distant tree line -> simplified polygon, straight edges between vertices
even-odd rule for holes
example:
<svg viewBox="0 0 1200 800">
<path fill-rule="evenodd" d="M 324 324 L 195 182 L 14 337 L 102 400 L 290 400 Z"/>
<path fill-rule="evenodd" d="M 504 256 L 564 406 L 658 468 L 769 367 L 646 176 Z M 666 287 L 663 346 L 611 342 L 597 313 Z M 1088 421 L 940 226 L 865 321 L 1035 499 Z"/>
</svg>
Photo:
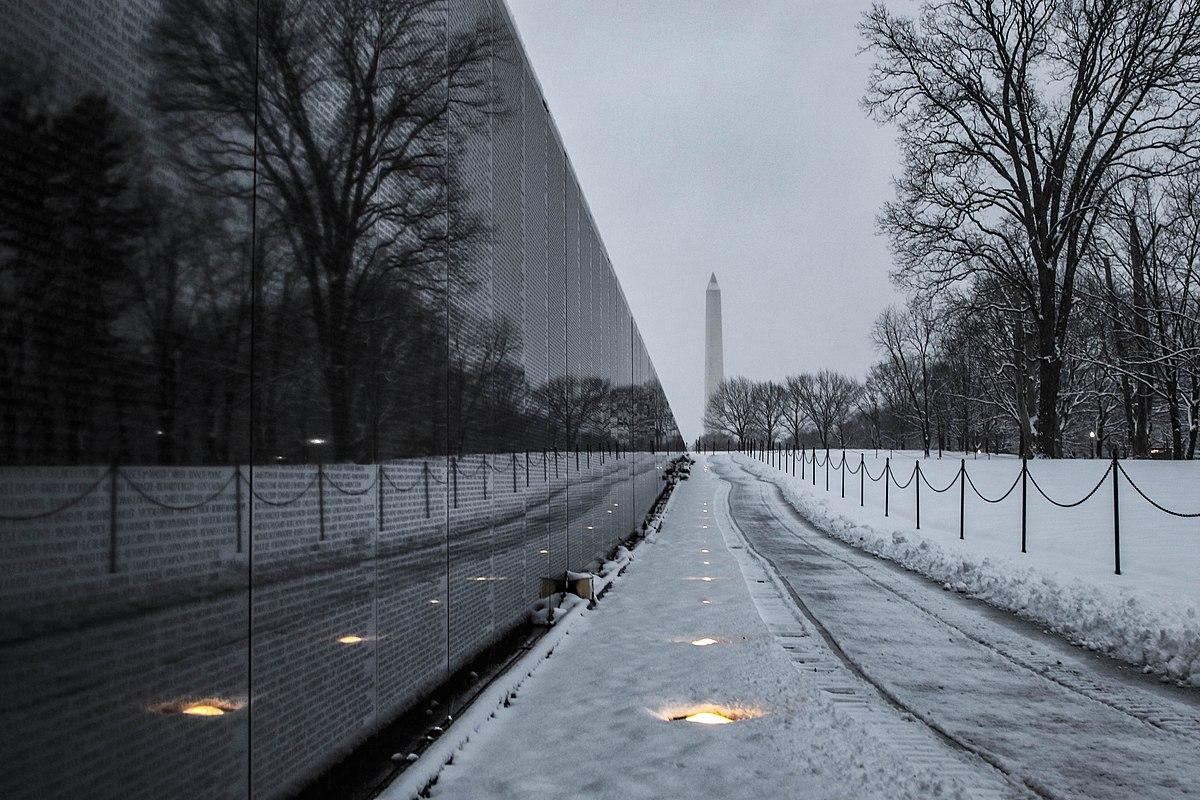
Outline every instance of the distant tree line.
<svg viewBox="0 0 1200 800">
<path fill-rule="evenodd" d="M 932 449 L 997 450 L 1049 457 L 1122 454 L 1194 459 L 1200 432 L 1200 3 L 1184 0 L 939 0 L 924 3 L 912 17 L 876 2 L 859 24 L 864 46 L 874 61 L 864 104 L 872 118 L 896 127 L 902 162 L 894 199 L 881 212 L 878 225 L 892 245 L 895 281 L 909 297 L 877 318 L 872 336 L 881 358 L 861 384 L 842 377 L 849 399 L 827 379 L 808 395 L 782 387 L 789 411 L 815 441 Z M 762 399 L 782 389 L 743 385 L 735 378 L 709 407 L 711 430 L 733 438 L 779 435 L 768 423 L 776 403 Z M 744 416 L 733 409 L 757 395 L 756 411 Z"/>
<path fill-rule="evenodd" d="M 164 0 L 141 53 L 152 79 L 138 119 L 99 89 L 80 95 L 65 94 L 52 71 L 0 63 L 0 463 L 67 464 L 118 461 L 169 464 L 369 460 L 435 453 L 678 446 L 678 431 L 656 379 L 615 386 L 595 365 L 572 364 L 571 376 L 527 376 L 520 311 L 489 304 L 492 225 L 478 186 L 468 175 L 472 155 L 512 111 L 500 99 L 492 64 L 513 61 L 517 44 L 486 17 L 448 22 L 443 0 L 268 0 L 257 4 L 218 0 Z"/>
<path fill-rule="evenodd" d="M 894 278 L 911 299 L 882 313 L 873 337 L 882 357 L 862 389 L 879 406 L 880 436 L 920 447 L 995 448 L 1048 457 L 1124 452 L 1137 456 L 1195 457 L 1200 406 L 1200 4 L 1185 0 L 947 0 L 925 3 L 913 18 L 877 3 L 864 16 L 859 29 L 874 63 L 864 104 L 873 118 L 896 126 L 902 161 L 895 199 L 884 207 L 878 222 L 894 253 Z"/>
</svg>

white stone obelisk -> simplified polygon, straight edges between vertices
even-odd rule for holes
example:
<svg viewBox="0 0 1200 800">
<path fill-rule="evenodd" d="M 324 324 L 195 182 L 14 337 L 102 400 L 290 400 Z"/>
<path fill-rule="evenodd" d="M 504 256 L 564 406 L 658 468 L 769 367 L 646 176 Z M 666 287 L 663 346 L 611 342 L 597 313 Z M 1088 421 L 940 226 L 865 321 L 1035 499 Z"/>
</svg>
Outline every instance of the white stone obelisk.
<svg viewBox="0 0 1200 800">
<path fill-rule="evenodd" d="M 724 379 L 722 323 L 721 292 L 714 272 L 708 284 L 706 294 L 706 313 L 705 328 L 706 332 L 705 351 L 705 366 L 704 409 L 707 409 L 709 399 Z"/>
</svg>

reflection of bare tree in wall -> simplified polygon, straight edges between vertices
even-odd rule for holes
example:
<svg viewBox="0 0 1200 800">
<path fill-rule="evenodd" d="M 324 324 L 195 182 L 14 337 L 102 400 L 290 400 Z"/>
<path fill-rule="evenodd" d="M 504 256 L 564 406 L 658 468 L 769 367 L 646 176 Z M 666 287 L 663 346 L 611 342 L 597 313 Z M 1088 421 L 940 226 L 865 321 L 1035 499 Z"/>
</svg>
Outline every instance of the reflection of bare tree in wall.
<svg viewBox="0 0 1200 800">
<path fill-rule="evenodd" d="M 524 411 L 528 404 L 529 388 L 519 361 L 521 343 L 519 329 L 506 318 L 500 320 L 461 318 L 451 326 L 449 385 L 450 426 L 453 436 L 450 446 L 452 452 L 500 452 L 519 449 L 522 442 L 530 443 L 532 421 Z"/>
<path fill-rule="evenodd" d="M 131 299 L 129 331 L 146 358 L 152 385 L 145 401 L 153 406 L 149 421 L 154 425 L 155 459 L 159 464 L 198 459 L 208 463 L 226 463 L 245 456 L 245 420 L 248 379 L 250 295 L 242 259 L 229 259 L 230 242 L 243 243 L 246 232 L 231 224 L 223 204 L 202 195 L 186 197 L 154 187 L 145 189 L 151 223 L 138 258 L 132 260 L 127 281 Z"/>
<path fill-rule="evenodd" d="M 254 6 L 231 0 L 166 0 L 152 48 L 162 75 L 156 102 L 182 152 L 191 155 L 190 173 L 214 190 L 245 195 L 256 177 L 260 232 L 286 250 L 286 258 L 276 251 L 259 287 L 261 324 L 269 332 L 279 324 L 270 314 L 303 312 L 311 328 L 311 356 L 285 346 L 275 355 L 288 361 L 264 365 L 266 381 L 292 381 L 311 357 L 324 403 L 327 429 L 336 458 L 364 458 L 374 437 L 369 422 L 395 413 L 382 408 L 375 380 L 381 362 L 419 352 L 383 328 L 403 330 L 416 314 L 438 312 L 446 292 L 446 170 L 445 141 L 450 84 L 466 80 L 472 66 L 487 57 L 487 33 L 480 28 L 454 35 L 445 29 L 443 0 L 372 0 L 349 4 L 309 0 L 265 0 Z M 403 367 L 410 375 L 433 373 L 446 359 L 436 346 L 422 348 L 423 361 Z M 427 397 L 430 411 L 437 408 L 434 395 Z"/>
<path fill-rule="evenodd" d="M 138 388 L 136 376 L 123 367 L 123 346 L 118 326 L 130 301 L 127 288 L 130 265 L 147 226 L 146 208 L 138 197 L 137 138 L 103 97 L 87 93 L 61 108 L 50 106 L 48 85 L 20 79 L 13 70 L 5 70 L 0 105 L 0 157 L 4 179 L 0 184 L 0 388 L 3 420 L 0 441 L 4 463 L 39 462 L 73 463 L 128 454 L 131 436 L 125 405 Z"/>
<path fill-rule="evenodd" d="M 568 375 L 554 378 L 534 391 L 533 398 L 541 413 L 547 418 L 549 426 L 549 440 L 552 446 L 561 450 L 576 450 L 585 447 L 607 444 L 608 416 L 611 412 L 614 390 L 610 382 L 600 377 Z"/>
</svg>

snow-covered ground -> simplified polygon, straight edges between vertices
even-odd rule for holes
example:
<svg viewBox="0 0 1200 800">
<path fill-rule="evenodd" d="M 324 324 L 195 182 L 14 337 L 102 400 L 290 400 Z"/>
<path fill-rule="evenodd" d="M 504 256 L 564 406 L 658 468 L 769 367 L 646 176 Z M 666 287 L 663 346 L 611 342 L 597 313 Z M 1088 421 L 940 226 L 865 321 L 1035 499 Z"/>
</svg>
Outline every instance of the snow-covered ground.
<svg viewBox="0 0 1200 800">
<path fill-rule="evenodd" d="M 1076 642 L 1200 687 L 1200 520 L 1171 517 L 1144 501 L 1122 476 L 1120 488 L 1121 576 L 1114 575 L 1113 502 L 1111 475 L 1090 500 L 1070 509 L 1054 507 L 1029 482 L 1027 502 L 1027 554 L 1020 553 L 1021 485 L 1000 503 L 985 503 L 967 486 L 965 502 L 965 540 L 959 540 L 960 497 L 957 485 L 943 494 L 921 487 L 921 531 L 915 531 L 915 487 L 890 487 L 890 516 L 884 517 L 883 482 L 865 481 L 865 506 L 860 508 L 860 475 L 847 473 L 844 500 L 838 468 L 830 470 L 829 493 L 825 489 L 825 470 L 820 467 L 814 488 L 809 464 L 804 480 L 739 454 L 731 457 L 778 484 L 796 510 L 828 533 L 1056 630 Z M 1168 508 L 1185 512 L 1200 512 L 1200 464 L 1189 462 L 1122 461 L 1129 475 L 1153 500 Z M 1108 468 L 1110 462 L 1094 460 L 1030 461 L 1030 475 L 1053 500 L 1072 503 L 1088 494 Z M 1020 462 L 1013 458 L 967 458 L 966 468 L 979 492 L 992 499 L 1002 496 L 1019 476 Z M 921 459 L 923 473 L 934 487 L 943 488 L 954 480 L 961 464 L 958 457 Z M 896 453 L 890 462 L 898 483 L 906 483 L 916 462 L 914 455 Z M 880 476 L 888 453 L 866 451 L 862 461 L 871 477 Z M 846 452 L 849 469 L 859 468 L 860 451 Z M 841 451 L 832 451 L 833 464 L 841 464 Z"/>
<path fill-rule="evenodd" d="M 1191 794 L 1200 779 L 1200 698 L 1193 689 L 1165 685 L 1133 668 L 1072 646 L 1041 628 L 929 580 L 822 533 L 792 508 L 776 485 L 719 456 L 711 466 L 732 485 L 728 497 L 731 519 L 755 554 L 770 564 L 772 576 L 786 584 L 794 602 L 837 650 L 842 661 L 908 713 L 1009 777 L 1021 796 L 1078 800 L 1170 800 Z"/>
<path fill-rule="evenodd" d="M 634 562 L 594 611 L 584 614 L 510 701 L 476 730 L 440 774 L 431 794 L 436 798 L 518 798 L 583 797 L 600 799 L 790 797 L 823 798 L 927 798 L 967 796 L 958 780 L 912 760 L 885 735 L 845 714 L 804 675 L 760 616 L 741 567 L 712 512 L 720 483 L 700 463 L 677 491 L 663 529 L 634 553 Z M 745 716 L 734 724 L 710 725 L 670 720 L 690 713 L 717 710 Z M 766 579 L 750 580 L 761 591 Z"/>
</svg>

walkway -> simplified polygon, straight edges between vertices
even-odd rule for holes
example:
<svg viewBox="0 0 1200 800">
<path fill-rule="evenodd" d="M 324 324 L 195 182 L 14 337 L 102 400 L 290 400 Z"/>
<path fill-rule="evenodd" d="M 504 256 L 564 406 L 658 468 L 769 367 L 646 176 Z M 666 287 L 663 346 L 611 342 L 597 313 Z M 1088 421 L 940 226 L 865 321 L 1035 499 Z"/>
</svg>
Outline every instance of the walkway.
<svg viewBox="0 0 1200 800">
<path fill-rule="evenodd" d="M 699 464 L 676 494 L 662 533 L 636 550 L 634 562 L 594 611 L 585 615 L 520 690 L 516 698 L 473 737 L 442 772 L 431 794 L 436 798 L 684 798 L 798 797 L 813 798 L 926 798 L 966 796 L 957 781 L 912 760 L 912 753 L 889 742 L 895 732 L 848 715 L 781 643 L 779 632 L 815 642 L 726 524 L 718 522 L 728 486 Z M 747 714 L 735 724 L 706 725 L 668 719 L 702 710 Z M 893 725 L 911 726 L 879 702 Z M 760 614 L 777 615 L 770 629 Z M 718 640 L 709 646 L 690 644 L 706 638 Z"/>
<path fill-rule="evenodd" d="M 775 484 L 755 477 L 726 456 L 714 460 L 716 472 L 733 484 L 728 503 L 733 517 L 755 551 L 770 562 L 796 603 L 838 652 L 841 660 L 892 702 L 940 733 L 948 745 L 977 755 L 1038 796 L 1053 798 L 1176 798 L 1200 791 L 1200 708 L 1194 691 L 1160 687 L 1154 680 L 1079 649 L 980 602 L 958 595 L 819 532 L 790 507 Z"/>
<path fill-rule="evenodd" d="M 508 706 L 480 729 L 443 770 L 431 793 L 434 798 L 581 797 L 608 799 L 784 797 L 827 798 L 1178 798 L 1200 791 L 1200 702 L 1193 691 L 1169 687 L 1067 643 L 992 607 L 941 587 L 819 532 L 793 510 L 774 483 L 756 477 L 727 455 L 700 461 L 676 494 L 662 532 L 635 551 L 635 560 L 594 612 L 584 614 Z M 741 718 L 735 724 L 709 725 L 670 720 L 696 712 L 718 712 Z"/>
</svg>

